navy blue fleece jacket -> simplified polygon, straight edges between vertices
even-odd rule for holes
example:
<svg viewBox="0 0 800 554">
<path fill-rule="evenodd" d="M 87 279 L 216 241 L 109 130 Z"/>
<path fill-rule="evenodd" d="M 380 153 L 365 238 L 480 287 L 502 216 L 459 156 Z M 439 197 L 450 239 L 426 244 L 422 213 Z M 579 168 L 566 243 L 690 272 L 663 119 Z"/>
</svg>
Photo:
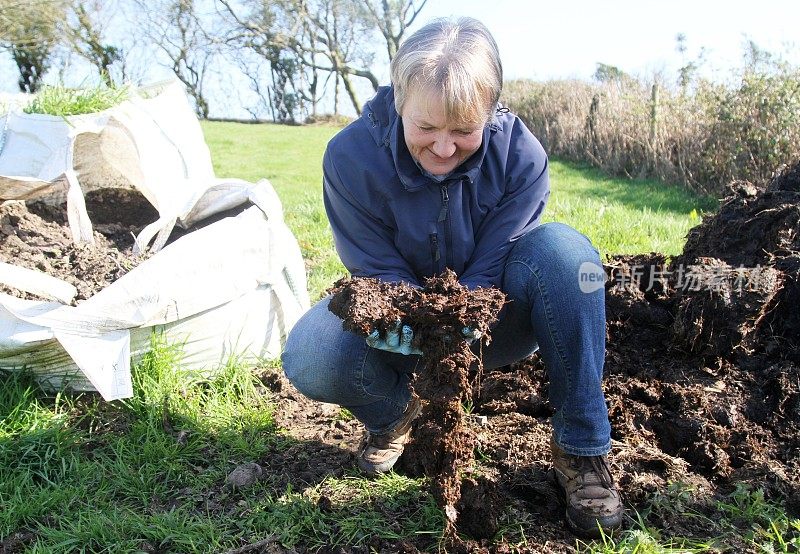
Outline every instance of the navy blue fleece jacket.
<svg viewBox="0 0 800 554">
<path fill-rule="evenodd" d="M 386 281 L 421 285 L 424 278 L 441 273 L 445 267 L 453 269 L 462 284 L 470 288 L 501 285 L 504 263 L 514 241 L 539 224 L 549 193 L 548 162 L 543 148 L 518 117 L 505 110 L 498 110 L 485 127 L 481 147 L 441 183 L 426 177 L 411 157 L 404 140 L 402 121 L 395 109 L 393 88 L 383 86 L 365 106 L 361 116 L 335 136 L 328 144 L 323 161 L 323 186 L 324 202 L 339 256 L 352 275 L 374 277 Z"/>
</svg>

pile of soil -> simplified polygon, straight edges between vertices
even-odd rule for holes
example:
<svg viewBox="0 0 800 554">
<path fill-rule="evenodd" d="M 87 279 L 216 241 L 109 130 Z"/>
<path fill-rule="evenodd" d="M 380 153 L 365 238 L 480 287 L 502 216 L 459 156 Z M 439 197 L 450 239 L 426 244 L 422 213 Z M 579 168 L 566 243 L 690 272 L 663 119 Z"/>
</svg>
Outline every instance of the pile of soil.
<svg viewBox="0 0 800 554">
<path fill-rule="evenodd" d="M 94 244 L 74 243 L 66 219 L 66 203 L 8 201 L 0 205 L 0 261 L 40 271 L 68 282 L 77 288 L 77 293 L 73 305 L 90 297 L 121 277 L 147 257 L 135 256 L 132 251 L 135 235 L 147 224 L 159 218 L 157 212 L 139 192 L 123 189 L 100 189 L 86 194 L 87 211 L 94 227 Z M 0 285 L 0 291 L 22 298 L 42 299 L 26 292 Z"/>
<path fill-rule="evenodd" d="M 797 309 L 800 291 L 800 164 L 781 170 L 769 183 L 760 188 L 748 183 L 733 183 L 718 213 L 690 231 L 683 253 L 669 263 L 659 254 L 615 258 L 610 262 L 607 292 L 608 345 L 605 384 L 615 438 L 629 448 L 657 455 L 662 460 L 654 464 L 640 456 L 622 456 L 622 482 L 630 500 L 639 501 L 644 495 L 664 488 L 670 478 L 700 482 L 710 491 L 726 491 L 739 482 L 763 489 L 769 498 L 784 500 L 791 514 L 800 512 L 800 315 Z M 639 486 L 642 475 L 648 475 L 646 486 Z M 654 467 L 647 473 L 640 472 L 648 463 Z M 639 274 L 640 279 L 624 278 Z"/>
<path fill-rule="evenodd" d="M 72 306 L 87 299 L 120 278 L 150 256 L 149 252 L 137 255 L 133 253 L 134 238 L 147 225 L 158 219 L 159 213 L 140 192 L 129 188 L 101 188 L 86 192 L 85 197 L 86 209 L 93 226 L 94 244 L 74 243 L 68 224 L 66 201 L 58 197 L 32 201 L 6 201 L 0 205 L 0 261 L 26 268 L 38 270 L 72 284 L 77 290 Z M 186 230 L 176 226 L 169 235 L 168 244 L 187 234 L 227 217 L 236 216 L 250 205 L 246 203 L 206 218 Z M 46 300 L 29 293 L 0 284 L 0 291 L 20 298 Z"/>
<path fill-rule="evenodd" d="M 718 213 L 691 231 L 683 253 L 671 261 L 658 253 L 610 258 L 606 263 L 607 349 L 604 384 L 612 426 L 613 448 L 610 461 L 628 512 L 661 531 L 662 541 L 674 537 L 716 537 L 719 549 L 746 553 L 754 548 L 744 537 L 748 529 L 722 528 L 719 500 L 740 486 L 763 490 L 765 499 L 782 504 L 791 518 L 800 516 L 800 313 L 800 164 L 783 170 L 764 186 L 734 182 Z M 508 551 L 508 543 L 522 537 L 507 529 L 520 529 L 530 552 L 573 552 L 576 539 L 563 528 L 564 507 L 548 477 L 550 420 L 547 373 L 536 355 L 515 365 L 484 373 L 474 396 L 474 411 L 486 420 L 466 419 L 465 426 L 473 436 L 482 481 L 494 483 L 492 496 L 463 494 L 457 507 L 459 531 L 472 533 L 459 525 L 470 519 L 487 526 L 484 505 L 497 503 L 506 510 L 500 520 L 507 538 L 495 544 L 476 533 L 469 547 L 476 551 Z M 384 321 L 382 332 L 394 322 L 393 298 L 385 292 L 369 302 L 393 317 L 358 314 L 368 323 L 352 330 L 365 335 L 373 321 Z M 334 423 L 294 405 L 291 425 L 321 429 L 320 442 Z M 435 539 L 420 538 L 411 544 L 386 541 L 368 545 L 374 551 L 427 551 L 438 547 Z M 350 421 L 347 433 L 335 433 L 337 448 L 347 447 L 354 461 L 354 430 Z M 398 467 L 415 475 L 419 469 L 412 442 Z M 418 293 L 410 289 L 402 293 L 407 303 Z M 341 468 L 338 458 L 327 470 Z M 439 438 L 444 444 L 463 439 Z M 415 440 L 432 440 L 424 433 Z M 286 383 L 283 392 L 294 390 Z"/>
</svg>

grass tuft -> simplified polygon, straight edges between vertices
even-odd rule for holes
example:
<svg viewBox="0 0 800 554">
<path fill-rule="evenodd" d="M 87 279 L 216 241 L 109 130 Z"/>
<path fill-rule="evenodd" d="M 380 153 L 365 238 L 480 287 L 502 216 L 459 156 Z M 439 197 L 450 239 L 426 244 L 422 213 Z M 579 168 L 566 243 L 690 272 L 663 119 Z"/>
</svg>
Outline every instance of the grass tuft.
<svg viewBox="0 0 800 554">
<path fill-rule="evenodd" d="M 74 89 L 60 86 L 44 86 L 23 110 L 27 114 L 41 114 L 59 116 L 70 116 L 100 112 L 120 104 L 129 98 L 130 90 L 128 86 L 117 87 L 99 86 L 94 88 L 80 89 Z"/>
</svg>

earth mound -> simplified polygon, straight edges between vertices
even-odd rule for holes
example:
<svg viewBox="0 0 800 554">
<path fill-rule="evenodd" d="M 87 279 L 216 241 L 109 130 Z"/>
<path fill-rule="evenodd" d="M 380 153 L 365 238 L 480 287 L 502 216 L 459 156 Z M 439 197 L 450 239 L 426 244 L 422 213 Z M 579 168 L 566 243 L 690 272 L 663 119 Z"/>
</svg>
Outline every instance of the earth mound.
<svg viewBox="0 0 800 554">
<path fill-rule="evenodd" d="M 732 551 L 749 551 L 750 545 L 737 534 L 713 528 L 720 509 L 716 501 L 740 487 L 762 490 L 766 499 L 783 504 L 791 518 L 800 516 L 800 310 L 800 168 L 800 164 L 781 169 L 766 186 L 734 182 L 719 211 L 690 231 L 683 253 L 670 261 L 660 253 L 611 257 L 606 261 L 607 349 L 604 386 L 612 425 L 613 448 L 610 461 L 625 503 L 670 536 L 699 537 L 722 533 Z M 536 522 L 525 526 L 527 542 L 535 552 L 571 552 L 574 542 L 562 529 L 563 507 L 547 475 L 550 406 L 547 399 L 548 381 L 544 365 L 535 355 L 516 364 L 483 373 L 479 389 L 472 372 L 474 412 L 486 416 L 483 425 L 467 420 L 474 435 L 474 450 L 480 453 L 481 476 L 496 492 L 471 495 L 461 490 L 457 521 L 479 520 L 485 529 L 490 517 L 481 512 L 488 496 L 496 493 L 512 519 Z M 386 308 L 386 319 L 375 318 L 353 330 L 365 335 L 374 323 L 383 333 L 403 313 Z M 416 440 L 432 444 L 465 439 L 435 437 L 444 427 L 427 432 L 422 421 L 415 430 Z M 419 473 L 412 442 L 401 466 L 414 475 Z M 414 299 L 421 293 L 410 288 L 397 296 Z M 394 305 L 388 288 L 375 295 Z M 485 541 L 470 543 L 472 549 L 485 549 Z M 703 518 L 684 516 L 689 509 Z M 669 499 L 653 506 L 653 498 Z"/>
</svg>

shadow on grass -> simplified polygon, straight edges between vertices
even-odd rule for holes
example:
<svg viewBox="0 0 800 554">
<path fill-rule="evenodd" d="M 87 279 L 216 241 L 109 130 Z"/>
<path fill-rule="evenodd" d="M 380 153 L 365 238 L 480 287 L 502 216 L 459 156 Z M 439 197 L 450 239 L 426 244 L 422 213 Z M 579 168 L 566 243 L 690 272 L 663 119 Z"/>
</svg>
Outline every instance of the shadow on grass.
<svg viewBox="0 0 800 554">
<path fill-rule="evenodd" d="M 677 184 L 665 184 L 654 180 L 617 178 L 609 176 L 593 166 L 561 159 L 553 159 L 571 172 L 577 172 L 582 177 L 592 182 L 592 186 L 581 187 L 580 195 L 606 202 L 617 203 L 634 210 L 652 210 L 653 212 L 685 216 L 694 210 L 705 213 L 715 211 L 719 204 L 718 199 L 708 196 L 698 194 Z M 560 177 L 561 171 L 557 169 L 553 171 L 556 181 Z"/>
</svg>

